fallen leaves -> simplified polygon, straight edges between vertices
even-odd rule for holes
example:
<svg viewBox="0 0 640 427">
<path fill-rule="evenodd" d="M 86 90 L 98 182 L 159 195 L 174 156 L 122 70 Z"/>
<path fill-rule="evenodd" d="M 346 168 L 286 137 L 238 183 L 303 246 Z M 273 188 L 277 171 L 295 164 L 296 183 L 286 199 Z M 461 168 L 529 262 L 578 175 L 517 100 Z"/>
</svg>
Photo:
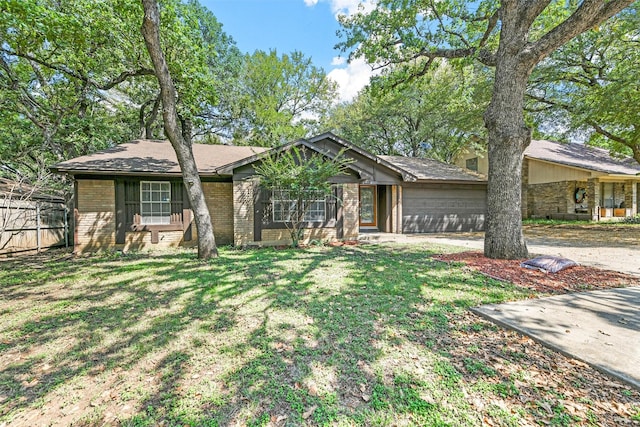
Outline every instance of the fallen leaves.
<svg viewBox="0 0 640 427">
<path fill-rule="evenodd" d="M 559 420 L 579 424 L 590 422 L 595 425 L 640 425 L 640 392 L 599 373 L 583 362 L 569 358 L 545 348 L 528 337 L 509 330 L 473 327 L 486 322 L 474 314 L 467 312 L 451 320 L 450 326 L 455 332 L 456 340 L 445 340 L 444 335 L 436 338 L 435 350 L 446 351 L 450 362 L 463 375 L 469 395 L 467 399 L 481 415 L 484 425 L 501 425 L 499 418 L 492 418 L 491 409 L 497 407 L 511 412 L 520 410 L 527 415 L 527 420 L 521 420 L 522 425 L 557 425 Z M 476 346 L 479 341 L 483 346 Z"/>
</svg>

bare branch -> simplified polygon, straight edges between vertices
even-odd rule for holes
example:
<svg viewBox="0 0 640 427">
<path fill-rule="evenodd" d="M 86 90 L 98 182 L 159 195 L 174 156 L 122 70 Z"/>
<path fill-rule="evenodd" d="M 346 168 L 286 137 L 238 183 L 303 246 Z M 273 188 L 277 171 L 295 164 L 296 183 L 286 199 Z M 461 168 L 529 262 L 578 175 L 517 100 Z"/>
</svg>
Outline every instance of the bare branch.
<svg viewBox="0 0 640 427">
<path fill-rule="evenodd" d="M 487 27 L 479 43 L 478 47 L 482 48 L 485 46 L 491 34 L 496 27 L 498 21 L 501 8 L 498 8 L 494 13 L 488 20 Z"/>
</svg>

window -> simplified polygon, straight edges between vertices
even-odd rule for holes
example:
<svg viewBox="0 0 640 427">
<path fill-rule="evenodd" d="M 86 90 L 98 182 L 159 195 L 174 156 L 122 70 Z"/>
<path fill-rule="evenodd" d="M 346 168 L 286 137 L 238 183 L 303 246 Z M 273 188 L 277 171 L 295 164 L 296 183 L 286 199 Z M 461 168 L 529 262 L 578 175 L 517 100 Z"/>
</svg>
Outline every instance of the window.
<svg viewBox="0 0 640 427">
<path fill-rule="evenodd" d="M 478 171 L 478 159 L 476 156 L 475 158 L 471 158 L 466 160 L 466 168 L 473 171 Z"/>
<path fill-rule="evenodd" d="M 625 202 L 624 185 L 620 183 L 602 183 L 601 191 L 601 195 L 600 206 L 606 208 L 625 208 Z"/>
<path fill-rule="evenodd" d="M 292 220 L 298 211 L 298 204 L 293 195 L 289 192 L 285 190 L 274 190 L 272 194 L 272 209 L 274 222 L 288 222 Z M 308 203 L 303 221 L 314 222 L 318 222 L 325 221 L 326 217 L 326 201 L 322 194 L 316 192 L 305 199 L 308 199 L 304 202 Z"/>
<path fill-rule="evenodd" d="M 171 186 L 170 182 L 158 181 L 140 181 L 140 194 L 141 224 L 170 224 L 171 220 Z"/>
</svg>

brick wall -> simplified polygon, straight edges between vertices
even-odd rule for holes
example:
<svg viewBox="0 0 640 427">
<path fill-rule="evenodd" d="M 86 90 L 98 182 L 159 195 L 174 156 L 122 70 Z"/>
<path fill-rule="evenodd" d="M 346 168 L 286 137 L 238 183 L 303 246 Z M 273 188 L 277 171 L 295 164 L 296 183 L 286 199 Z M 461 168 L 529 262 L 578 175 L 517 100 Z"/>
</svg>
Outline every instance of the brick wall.
<svg viewBox="0 0 640 427">
<path fill-rule="evenodd" d="M 243 246 L 254 243 L 254 195 L 257 190 L 257 180 L 234 181 L 232 194 L 233 202 L 233 241 L 236 246 Z"/>
<path fill-rule="evenodd" d="M 234 237 L 234 244 L 238 246 L 255 245 L 265 246 L 290 244 L 290 235 L 287 229 L 261 229 L 261 239 L 258 243 L 254 241 L 254 195 L 258 188 L 257 180 L 245 180 L 243 181 L 235 181 L 233 185 L 234 219 L 233 223 Z M 343 221 L 344 239 L 354 239 L 358 237 L 359 229 L 358 200 L 358 184 L 343 184 Z M 305 230 L 303 243 L 308 243 L 313 240 L 328 241 L 337 239 L 337 228 L 327 228 L 311 229 Z"/>
<path fill-rule="evenodd" d="M 284 245 L 288 245 L 291 243 L 290 232 L 286 229 L 262 229 L 262 242 L 256 242 L 263 246 Z M 318 228 L 316 229 L 305 229 L 303 239 L 300 243 L 307 244 L 314 240 L 322 242 L 336 240 L 336 228 Z"/>
<path fill-rule="evenodd" d="M 348 183 L 343 185 L 343 238 L 346 240 L 357 239 L 359 232 L 359 187 L 357 183 Z"/>
<path fill-rule="evenodd" d="M 76 238 L 75 245 L 75 252 L 91 252 L 108 249 L 113 249 L 115 245 L 115 188 L 114 181 L 106 180 L 80 180 L 76 181 L 77 189 L 77 196 L 76 207 L 77 213 L 75 233 Z"/>
<path fill-rule="evenodd" d="M 115 212 L 115 185 L 113 180 L 77 180 L 78 190 L 75 251 L 78 253 L 105 250 L 137 250 L 163 248 L 182 246 L 193 246 L 197 244 L 197 231 L 192 217 L 192 241 L 185 242 L 183 231 L 160 231 L 158 244 L 151 243 L 151 233 L 147 231 L 141 232 L 133 232 L 127 231 L 125 235 L 125 244 L 119 246 L 115 242 L 116 227 Z M 233 244 L 233 210 L 232 183 L 203 183 L 203 187 L 212 218 L 217 244 Z"/>
<path fill-rule="evenodd" d="M 203 182 L 203 189 L 211 217 L 217 244 L 226 245 L 234 243 L 234 215 L 233 202 L 234 204 L 233 183 Z M 196 229 L 194 224 L 193 229 Z"/>
<path fill-rule="evenodd" d="M 121 249 L 126 251 L 133 250 L 164 248 L 183 246 L 192 246 L 197 245 L 197 241 L 184 242 L 184 236 L 182 231 L 163 231 L 159 233 L 159 242 L 155 244 L 151 242 L 151 232 L 127 232 L 125 236 L 125 244 L 114 246 L 114 249 Z"/>
</svg>

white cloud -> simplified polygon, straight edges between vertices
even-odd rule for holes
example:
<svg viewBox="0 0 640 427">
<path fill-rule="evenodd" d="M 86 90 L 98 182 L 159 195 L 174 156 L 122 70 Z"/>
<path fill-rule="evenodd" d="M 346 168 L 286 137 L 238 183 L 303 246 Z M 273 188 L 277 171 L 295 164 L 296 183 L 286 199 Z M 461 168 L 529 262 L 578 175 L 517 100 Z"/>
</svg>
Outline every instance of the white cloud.
<svg viewBox="0 0 640 427">
<path fill-rule="evenodd" d="M 333 13 L 337 15 L 347 15 L 349 16 L 360 11 L 365 12 L 369 12 L 375 8 L 375 0 L 329 0 Z"/>
<path fill-rule="evenodd" d="M 336 16 L 341 15 L 345 15 L 349 16 L 358 12 L 369 12 L 375 8 L 375 0 L 307 0 L 303 0 L 306 6 L 311 7 L 315 6 L 320 1 L 328 2 L 332 11 Z"/>
<path fill-rule="evenodd" d="M 335 68 L 328 73 L 328 77 L 336 82 L 339 87 L 339 101 L 350 101 L 369 83 L 370 79 L 375 73 L 372 71 L 371 66 L 366 63 L 364 59 L 359 58 L 346 65 L 346 67 L 340 68 Z"/>
<path fill-rule="evenodd" d="M 329 72 L 327 76 L 338 84 L 339 102 L 351 101 L 365 86 L 369 84 L 370 78 L 375 74 L 365 60 L 360 58 L 348 63 L 345 57 L 337 56 L 332 59 L 331 66 L 334 68 Z M 368 13 L 374 9 L 377 0 L 303 0 L 308 7 L 314 6 L 320 2 L 328 3 L 336 19 L 341 15 L 345 15 L 349 16 L 359 12 L 364 13 Z"/>
</svg>

